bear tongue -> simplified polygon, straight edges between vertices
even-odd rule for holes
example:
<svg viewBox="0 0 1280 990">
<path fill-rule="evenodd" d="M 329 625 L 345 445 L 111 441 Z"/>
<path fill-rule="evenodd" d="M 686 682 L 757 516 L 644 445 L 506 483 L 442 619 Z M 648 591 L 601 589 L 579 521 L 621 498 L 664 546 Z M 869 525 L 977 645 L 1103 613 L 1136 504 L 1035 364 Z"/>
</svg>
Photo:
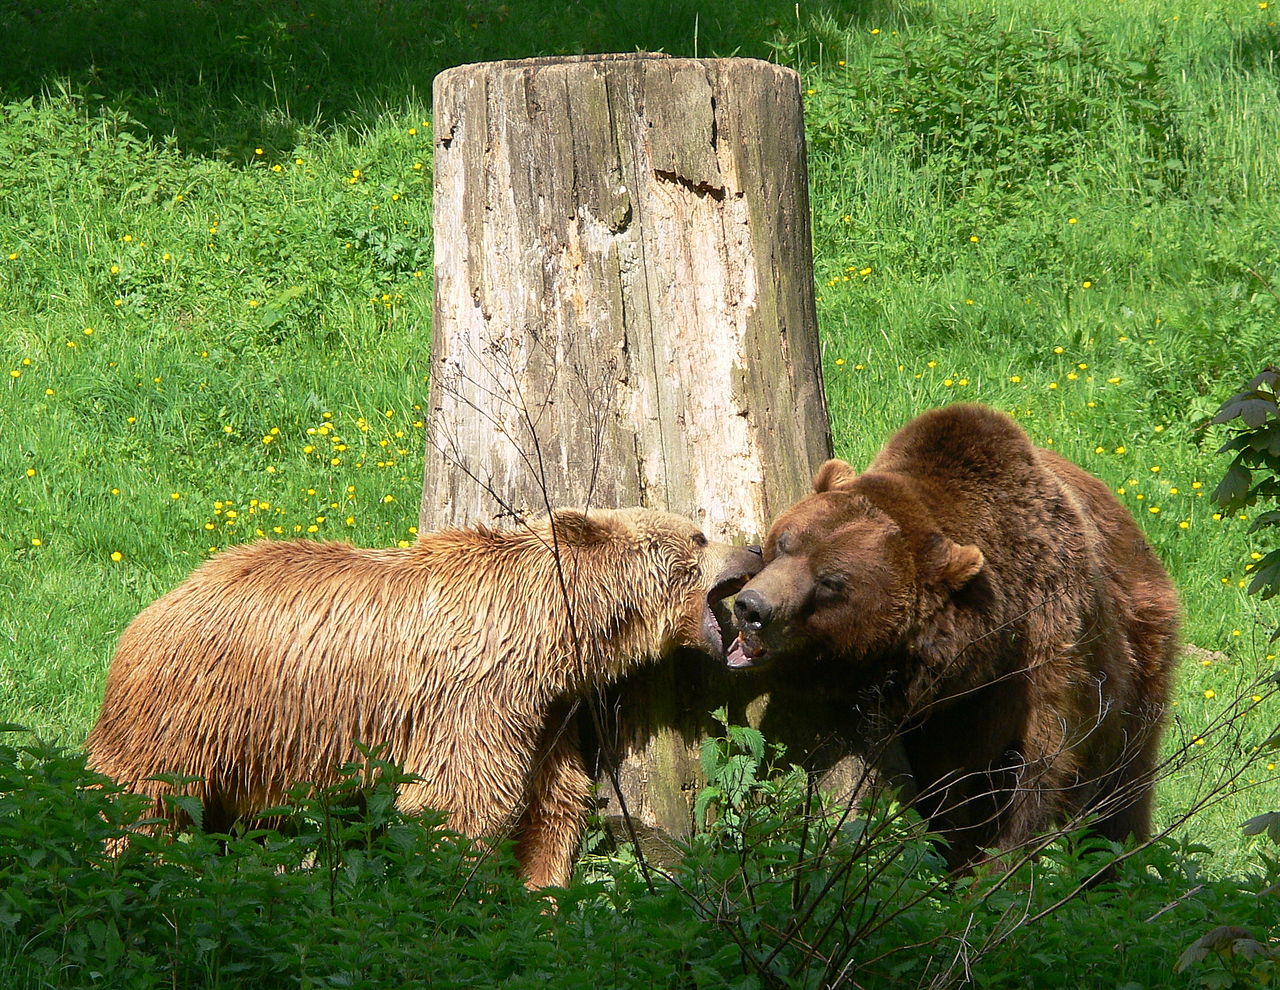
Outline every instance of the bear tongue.
<svg viewBox="0 0 1280 990">
<path fill-rule="evenodd" d="M 726 664 L 731 668 L 748 668 L 754 665 L 754 658 L 747 653 L 742 635 L 738 635 L 728 649 L 726 657 Z"/>
</svg>

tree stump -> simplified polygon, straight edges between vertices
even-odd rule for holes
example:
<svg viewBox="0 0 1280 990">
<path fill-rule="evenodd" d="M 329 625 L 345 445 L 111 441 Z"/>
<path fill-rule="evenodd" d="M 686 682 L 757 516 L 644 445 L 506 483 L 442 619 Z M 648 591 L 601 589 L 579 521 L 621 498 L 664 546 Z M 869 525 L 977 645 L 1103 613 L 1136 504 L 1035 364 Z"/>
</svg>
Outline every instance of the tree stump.
<svg viewBox="0 0 1280 990">
<path fill-rule="evenodd" d="M 435 80 L 435 301 L 426 466 L 421 521 L 424 530 L 479 521 L 502 526 L 559 506 L 650 505 L 696 518 L 711 539 L 759 542 L 776 513 L 808 491 L 813 472 L 832 452 L 816 326 L 800 79 L 789 69 L 753 59 L 680 59 L 642 53 L 475 64 L 447 70 Z M 700 774 L 697 743 L 710 727 L 707 713 L 725 704 L 739 721 L 749 715 L 801 759 L 827 746 L 832 763 L 842 750 L 833 721 L 819 716 L 821 690 L 795 711 L 761 711 L 770 685 L 763 676 L 733 676 L 705 658 L 681 657 L 630 679 L 598 701 L 592 732 L 602 795 L 610 811 L 619 811 L 613 776 L 635 821 L 678 835 L 687 835 Z"/>
</svg>

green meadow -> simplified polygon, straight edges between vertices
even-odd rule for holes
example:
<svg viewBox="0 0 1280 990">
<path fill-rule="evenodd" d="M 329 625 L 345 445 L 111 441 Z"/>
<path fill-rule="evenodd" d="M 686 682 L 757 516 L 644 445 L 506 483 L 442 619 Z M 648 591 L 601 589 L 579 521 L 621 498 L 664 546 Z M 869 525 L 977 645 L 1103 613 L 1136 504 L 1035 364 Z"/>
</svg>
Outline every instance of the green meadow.
<svg viewBox="0 0 1280 990">
<path fill-rule="evenodd" d="M 1210 497 L 1228 463 L 1212 413 L 1280 352 L 1280 4 L 1242 0 L 1019 2 L 720 3 L 465 3 L 50 0 L 39 7 L 0 0 L 0 721 L 75 750 L 94 721 L 114 640 L 133 615 L 217 549 L 252 539 L 302 536 L 383 546 L 413 539 L 420 492 L 431 331 L 431 77 L 451 64 L 532 55 L 644 49 L 768 58 L 796 68 L 805 89 L 819 323 L 836 453 L 865 464 L 892 430 L 926 407 L 977 400 L 1013 413 L 1033 437 L 1106 480 L 1139 521 L 1182 592 L 1188 656 L 1179 674 L 1156 815 L 1196 852 L 1194 876 L 1237 879 L 1260 869 L 1273 844 L 1241 834 L 1243 820 L 1280 807 L 1276 752 L 1262 747 L 1280 723 L 1280 697 L 1262 681 L 1277 670 L 1279 608 L 1247 594 L 1250 567 L 1269 549 L 1245 514 L 1223 517 Z M 682 983 L 649 976 L 633 985 L 728 986 L 693 966 Z M 1171 970 L 1185 943 L 1168 945 L 1159 971 L 1175 985 L 1202 985 Z M 741 986 L 840 985 L 781 981 L 748 966 Z M 3 962 L 0 974 L 25 987 L 40 966 Z M 235 970 L 209 968 L 195 985 L 238 986 Z M 1132 970 L 1111 985 L 1152 986 L 1155 970 Z M 1215 903 L 1206 915 L 1231 921 L 1231 903 Z M 13 923 L 0 903 L 0 947 Z"/>
</svg>

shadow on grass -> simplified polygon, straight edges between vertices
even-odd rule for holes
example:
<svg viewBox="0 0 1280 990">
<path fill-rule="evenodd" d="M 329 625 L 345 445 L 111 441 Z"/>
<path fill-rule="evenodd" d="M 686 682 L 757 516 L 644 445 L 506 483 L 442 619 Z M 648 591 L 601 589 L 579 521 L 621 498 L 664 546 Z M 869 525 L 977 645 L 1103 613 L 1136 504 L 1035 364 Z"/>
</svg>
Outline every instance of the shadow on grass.
<svg viewBox="0 0 1280 990">
<path fill-rule="evenodd" d="M 429 102 L 432 77 L 447 67 L 472 61 L 605 51 L 662 50 L 678 55 L 784 57 L 804 42 L 811 23 L 843 25 L 884 6 L 880 0 L 827 0 L 798 7 L 792 0 L 743 0 L 718 4 L 699 0 L 553 0 L 438 2 L 416 0 L 145 0 L 48 0 L 38 5 L 22 0 L 0 0 L 0 99 L 24 99 L 66 87 L 90 101 L 90 107 L 125 113 L 153 138 L 172 137 L 186 153 L 247 160 L 257 146 L 282 155 L 296 147 L 300 127 L 356 127 L 385 111 Z"/>
</svg>

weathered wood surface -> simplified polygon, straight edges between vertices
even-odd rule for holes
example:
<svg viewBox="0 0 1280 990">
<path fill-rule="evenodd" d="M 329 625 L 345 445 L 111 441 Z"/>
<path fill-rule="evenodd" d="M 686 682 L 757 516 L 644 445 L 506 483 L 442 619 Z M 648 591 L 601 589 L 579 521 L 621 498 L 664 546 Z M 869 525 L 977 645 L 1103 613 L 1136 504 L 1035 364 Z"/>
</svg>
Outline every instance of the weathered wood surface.
<svg viewBox="0 0 1280 990">
<path fill-rule="evenodd" d="M 648 505 L 699 519 L 711 539 L 759 541 L 775 514 L 807 491 L 813 471 L 831 452 L 816 327 L 800 80 L 791 70 L 753 59 L 679 59 L 637 54 L 473 64 L 446 71 L 435 82 L 435 308 L 427 455 L 421 521 L 424 530 L 477 521 L 501 524 L 557 506 Z M 696 747 L 711 710 L 725 703 L 741 719 L 748 706 L 759 721 L 766 681 L 751 675 L 735 678 L 704 659 L 683 657 L 631 680 L 596 703 L 596 741 L 605 760 L 616 757 L 629 811 L 638 821 L 684 834 L 700 781 Z M 802 709 L 766 713 L 774 738 L 792 738 L 796 757 L 840 729 Z"/>
</svg>

